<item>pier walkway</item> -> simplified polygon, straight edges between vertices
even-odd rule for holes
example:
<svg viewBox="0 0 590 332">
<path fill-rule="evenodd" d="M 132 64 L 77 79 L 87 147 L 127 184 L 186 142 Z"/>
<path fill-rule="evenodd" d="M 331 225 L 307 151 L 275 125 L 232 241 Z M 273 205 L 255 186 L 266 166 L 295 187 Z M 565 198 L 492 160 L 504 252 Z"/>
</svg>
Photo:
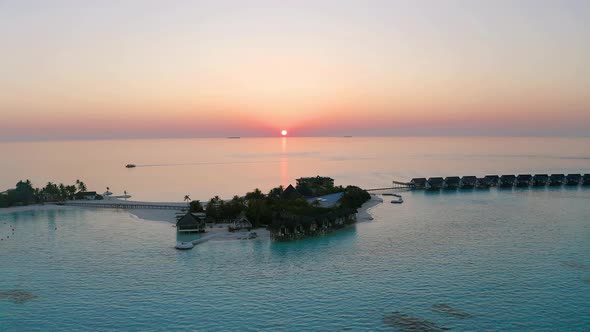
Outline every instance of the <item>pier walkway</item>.
<svg viewBox="0 0 590 332">
<path fill-rule="evenodd" d="M 375 188 L 365 189 L 365 191 L 370 192 L 386 191 L 396 189 L 413 189 L 414 185 L 413 184 L 408 182 L 392 181 L 392 185 L 391 187 L 387 187 Z"/>
<path fill-rule="evenodd" d="M 95 208 L 125 209 L 148 209 L 171 210 L 180 210 L 188 208 L 186 203 L 150 203 L 128 202 L 107 202 L 86 201 L 88 202 L 80 201 L 68 201 L 63 204 L 69 206 L 73 206 Z"/>
</svg>

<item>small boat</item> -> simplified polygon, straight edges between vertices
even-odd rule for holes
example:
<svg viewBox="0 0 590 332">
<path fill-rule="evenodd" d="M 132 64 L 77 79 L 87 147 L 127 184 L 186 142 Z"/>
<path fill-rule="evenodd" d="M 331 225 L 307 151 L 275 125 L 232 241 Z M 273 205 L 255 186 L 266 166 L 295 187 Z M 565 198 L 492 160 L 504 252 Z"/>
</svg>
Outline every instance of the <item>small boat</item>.
<svg viewBox="0 0 590 332">
<path fill-rule="evenodd" d="M 134 164 L 128 164 L 124 167 L 129 168 L 134 168 L 137 166 Z"/>
<path fill-rule="evenodd" d="M 393 194 L 392 196 L 394 196 L 398 198 L 398 200 L 392 200 L 391 203 L 395 204 L 399 204 L 403 203 L 403 199 L 402 196 L 397 194 Z"/>
<path fill-rule="evenodd" d="M 257 233 L 255 232 L 250 232 L 248 236 L 248 239 L 253 239 L 258 237 Z"/>
<path fill-rule="evenodd" d="M 191 242 L 177 242 L 177 243 L 175 246 L 176 249 L 181 250 L 185 250 L 192 249 L 194 246 L 195 245 Z"/>
</svg>

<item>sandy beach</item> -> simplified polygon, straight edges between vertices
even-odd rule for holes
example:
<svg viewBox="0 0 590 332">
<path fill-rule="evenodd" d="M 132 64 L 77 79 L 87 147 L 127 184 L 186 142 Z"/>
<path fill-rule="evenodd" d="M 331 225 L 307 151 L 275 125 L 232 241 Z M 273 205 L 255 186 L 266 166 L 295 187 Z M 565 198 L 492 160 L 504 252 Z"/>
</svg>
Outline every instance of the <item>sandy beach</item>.
<svg viewBox="0 0 590 332">
<path fill-rule="evenodd" d="M 363 204 L 358 210 L 357 215 L 357 222 L 371 221 L 373 218 L 370 212 L 371 209 L 376 206 L 382 203 L 383 203 L 383 199 L 379 196 L 375 195 L 371 195 L 371 199 Z"/>
</svg>

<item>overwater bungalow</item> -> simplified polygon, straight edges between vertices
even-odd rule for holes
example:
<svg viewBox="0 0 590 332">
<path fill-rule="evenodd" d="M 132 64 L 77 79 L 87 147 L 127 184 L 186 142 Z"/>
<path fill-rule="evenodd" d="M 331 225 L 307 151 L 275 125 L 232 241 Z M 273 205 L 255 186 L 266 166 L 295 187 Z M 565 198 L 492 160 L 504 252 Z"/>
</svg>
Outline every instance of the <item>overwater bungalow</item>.
<svg viewBox="0 0 590 332">
<path fill-rule="evenodd" d="M 532 176 L 529 174 L 520 174 L 516 177 L 516 181 L 515 185 L 518 187 L 528 187 L 531 185 L 532 181 Z"/>
<path fill-rule="evenodd" d="M 274 218 L 269 227 L 271 235 L 271 239 L 278 241 L 283 241 L 300 239 L 309 236 L 321 235 L 351 224 L 356 222 L 356 210 L 352 209 L 347 209 L 343 210 L 333 211 L 315 217 L 311 216 L 300 216 L 287 213 L 282 213 Z"/>
<path fill-rule="evenodd" d="M 582 178 L 581 174 L 568 174 L 566 177 L 565 184 L 569 186 L 575 186 L 579 184 L 580 184 Z"/>
<path fill-rule="evenodd" d="M 427 184 L 427 179 L 425 178 L 413 178 L 410 182 L 414 189 L 425 189 Z"/>
<path fill-rule="evenodd" d="M 478 188 L 483 189 L 488 188 L 492 186 L 491 183 L 490 179 L 486 177 L 482 178 L 477 178 L 475 187 Z"/>
<path fill-rule="evenodd" d="M 459 183 L 460 188 L 465 189 L 470 189 L 474 188 L 477 182 L 477 177 L 475 176 L 463 176 L 460 181 L 460 185 Z"/>
<path fill-rule="evenodd" d="M 205 232 L 206 222 L 206 217 L 205 213 L 191 213 L 189 212 L 179 219 L 176 225 L 177 232 L 201 232 L 199 233 Z"/>
<path fill-rule="evenodd" d="M 444 184 L 444 179 L 441 177 L 432 177 L 428 179 L 426 187 L 427 190 L 437 190 L 442 189 L 442 188 Z"/>
<path fill-rule="evenodd" d="M 582 180 L 582 185 L 590 185 L 590 174 L 584 174 Z"/>
<path fill-rule="evenodd" d="M 499 176 L 497 175 L 487 175 L 483 178 L 488 182 L 490 186 L 497 186 L 499 182 Z"/>
<path fill-rule="evenodd" d="M 552 174 L 549 179 L 549 185 L 552 186 L 560 186 L 564 184 L 565 180 L 565 175 L 563 174 Z"/>
<path fill-rule="evenodd" d="M 453 189 L 457 189 L 459 186 L 461 181 L 460 177 L 456 176 L 452 176 L 450 177 L 446 177 L 444 181 L 443 188 L 446 189 L 452 190 Z"/>
<path fill-rule="evenodd" d="M 504 188 L 513 187 L 516 179 L 516 176 L 514 175 L 501 175 L 499 179 L 498 186 Z"/>
<path fill-rule="evenodd" d="M 535 186 L 546 186 L 549 180 L 549 176 L 546 174 L 535 174 L 533 177 L 533 181 L 532 185 Z"/>
</svg>

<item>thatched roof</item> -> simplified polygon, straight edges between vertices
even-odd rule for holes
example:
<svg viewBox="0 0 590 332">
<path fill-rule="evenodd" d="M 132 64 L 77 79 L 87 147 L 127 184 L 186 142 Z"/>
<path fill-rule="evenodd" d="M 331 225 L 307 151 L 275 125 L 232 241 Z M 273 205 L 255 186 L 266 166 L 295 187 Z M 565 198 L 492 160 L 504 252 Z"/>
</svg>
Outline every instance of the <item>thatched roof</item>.
<svg viewBox="0 0 590 332">
<path fill-rule="evenodd" d="M 177 223 L 176 222 L 177 227 L 197 226 L 205 223 L 204 219 L 197 217 L 191 213 L 189 212 L 179 219 Z"/>
<path fill-rule="evenodd" d="M 281 197 L 285 199 L 293 199 L 298 198 L 303 196 L 290 184 L 289 185 L 283 192 Z"/>
</svg>

